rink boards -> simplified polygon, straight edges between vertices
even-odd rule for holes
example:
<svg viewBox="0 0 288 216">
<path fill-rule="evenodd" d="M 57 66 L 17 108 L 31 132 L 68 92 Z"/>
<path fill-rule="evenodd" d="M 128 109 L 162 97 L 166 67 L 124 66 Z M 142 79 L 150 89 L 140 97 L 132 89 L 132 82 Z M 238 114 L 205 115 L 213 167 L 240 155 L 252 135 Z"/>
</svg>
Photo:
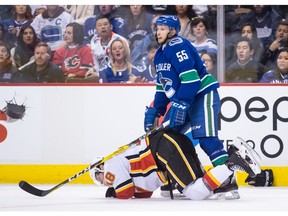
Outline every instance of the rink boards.
<svg viewBox="0 0 288 216">
<path fill-rule="evenodd" d="M 33 183 L 59 183 L 85 168 L 98 156 L 106 155 L 114 151 L 120 146 L 130 142 L 143 134 L 143 121 L 145 108 L 153 99 L 155 89 L 154 85 L 106 85 L 96 84 L 80 85 L 74 84 L 52 85 L 48 84 L 44 86 L 32 85 L 27 86 L 9 85 L 0 86 L 0 110 L 6 106 L 6 102 L 15 97 L 17 103 L 27 105 L 26 114 L 23 119 L 15 122 L 8 122 L 0 119 L 0 124 L 7 129 L 7 137 L 0 144 L 0 183 L 16 183 L 23 179 Z M 276 186 L 288 186 L 288 161 L 287 157 L 288 153 L 287 147 L 288 135 L 288 108 L 287 85 L 242 85 L 222 85 L 219 91 L 222 101 L 221 112 L 219 116 L 219 136 L 223 142 L 226 149 L 238 135 L 251 144 L 260 155 L 262 168 L 273 168 Z M 208 168 L 210 163 L 207 157 L 198 146 L 195 146 L 204 165 Z M 92 183 L 88 175 L 84 175 L 77 179 L 73 183 Z M 243 184 L 246 176 L 238 174 L 239 182 Z"/>
</svg>

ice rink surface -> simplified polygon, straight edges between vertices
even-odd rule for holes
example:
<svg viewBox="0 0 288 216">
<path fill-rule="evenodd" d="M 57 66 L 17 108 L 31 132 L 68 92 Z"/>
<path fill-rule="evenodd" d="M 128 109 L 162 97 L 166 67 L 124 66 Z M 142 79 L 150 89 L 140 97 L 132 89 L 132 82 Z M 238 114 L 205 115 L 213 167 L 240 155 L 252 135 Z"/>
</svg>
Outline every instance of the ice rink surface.
<svg viewBox="0 0 288 216">
<path fill-rule="evenodd" d="M 151 199 L 139 199 L 121 200 L 109 198 L 105 198 L 106 187 L 91 185 L 87 185 L 69 184 L 65 185 L 44 197 L 38 197 L 30 194 L 24 191 L 16 184 L 0 184 L 0 215 L 20 215 L 19 212 L 23 215 L 50 215 L 57 212 L 63 215 L 105 215 L 132 215 L 136 216 L 141 214 L 148 216 L 158 214 L 178 216 L 191 215 L 191 216 L 202 215 L 206 212 L 206 215 L 230 215 L 233 211 L 233 216 L 237 214 L 245 216 L 250 214 L 245 213 L 245 211 L 256 213 L 255 211 L 262 213 L 256 215 L 270 215 L 274 216 L 274 211 L 277 215 L 288 215 L 288 187 L 252 187 L 248 186 L 239 188 L 239 192 L 242 197 L 238 200 L 214 200 L 194 201 L 183 198 L 176 198 L 173 200 L 166 198 L 160 196 L 160 190 L 155 191 Z M 49 189 L 56 185 L 33 185 L 38 188 L 44 190 Z M 183 212 L 183 214 L 178 215 L 179 212 Z M 197 214 L 192 213 L 197 211 Z"/>
</svg>

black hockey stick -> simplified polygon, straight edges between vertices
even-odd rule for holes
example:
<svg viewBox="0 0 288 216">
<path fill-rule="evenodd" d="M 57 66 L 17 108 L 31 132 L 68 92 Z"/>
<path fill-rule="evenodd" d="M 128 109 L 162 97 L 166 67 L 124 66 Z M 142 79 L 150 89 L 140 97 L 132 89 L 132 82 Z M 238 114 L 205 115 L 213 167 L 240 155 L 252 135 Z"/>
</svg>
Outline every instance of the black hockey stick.
<svg viewBox="0 0 288 216">
<path fill-rule="evenodd" d="M 128 144 L 122 146 L 117 149 L 117 150 L 106 156 L 101 160 L 98 161 L 76 174 L 57 185 L 52 188 L 48 190 L 44 190 L 38 189 L 33 186 L 27 182 L 23 180 L 19 182 L 19 187 L 25 191 L 36 196 L 43 197 L 49 194 L 55 190 L 72 181 L 90 170 L 95 167 L 101 164 L 115 156 L 123 152 L 127 149 L 133 146 L 139 145 L 142 139 L 168 126 L 170 121 L 169 120 L 165 122 L 162 125 L 157 127 L 136 139 Z"/>
</svg>

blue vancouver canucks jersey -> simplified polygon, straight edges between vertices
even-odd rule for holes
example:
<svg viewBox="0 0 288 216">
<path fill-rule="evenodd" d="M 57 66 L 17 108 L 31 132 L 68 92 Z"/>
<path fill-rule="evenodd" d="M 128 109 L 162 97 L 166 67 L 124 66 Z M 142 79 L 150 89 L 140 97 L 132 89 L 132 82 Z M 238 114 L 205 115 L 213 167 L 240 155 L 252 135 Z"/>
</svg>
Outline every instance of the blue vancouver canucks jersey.
<svg viewBox="0 0 288 216">
<path fill-rule="evenodd" d="M 156 91 L 154 101 L 154 106 L 162 115 L 165 113 L 167 104 L 174 99 L 181 100 L 192 104 L 197 95 L 206 94 L 212 90 L 216 89 L 220 86 L 215 77 L 206 72 L 206 68 L 195 48 L 187 39 L 186 39 L 179 36 L 175 37 L 167 44 L 162 45 L 156 52 L 154 60 L 155 68 L 157 72 Z"/>
</svg>

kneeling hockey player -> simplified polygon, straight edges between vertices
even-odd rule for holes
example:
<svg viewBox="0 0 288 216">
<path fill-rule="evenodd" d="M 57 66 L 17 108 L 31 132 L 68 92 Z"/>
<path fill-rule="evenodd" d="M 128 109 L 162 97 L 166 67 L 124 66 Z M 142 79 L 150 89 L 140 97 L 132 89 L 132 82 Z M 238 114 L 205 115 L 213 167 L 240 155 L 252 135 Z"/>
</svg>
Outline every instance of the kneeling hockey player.
<svg viewBox="0 0 288 216">
<path fill-rule="evenodd" d="M 215 190 L 237 170 L 248 173 L 252 177 L 261 172 L 259 165 L 253 154 L 254 150 L 248 147 L 246 143 L 241 143 L 240 147 L 231 146 L 228 152 L 230 156 L 228 160 L 222 165 L 217 166 L 205 172 L 199 160 L 194 147 L 188 137 L 169 129 L 165 129 L 150 135 L 142 140 L 141 144 L 131 148 L 107 161 L 95 168 L 90 170 L 90 176 L 96 184 L 104 185 L 109 187 L 106 193 L 106 197 L 113 197 L 121 199 L 138 198 L 150 198 L 155 190 L 162 186 L 167 181 L 185 196 L 193 200 L 200 200 L 207 199 L 213 195 L 213 190 Z"/>
</svg>

